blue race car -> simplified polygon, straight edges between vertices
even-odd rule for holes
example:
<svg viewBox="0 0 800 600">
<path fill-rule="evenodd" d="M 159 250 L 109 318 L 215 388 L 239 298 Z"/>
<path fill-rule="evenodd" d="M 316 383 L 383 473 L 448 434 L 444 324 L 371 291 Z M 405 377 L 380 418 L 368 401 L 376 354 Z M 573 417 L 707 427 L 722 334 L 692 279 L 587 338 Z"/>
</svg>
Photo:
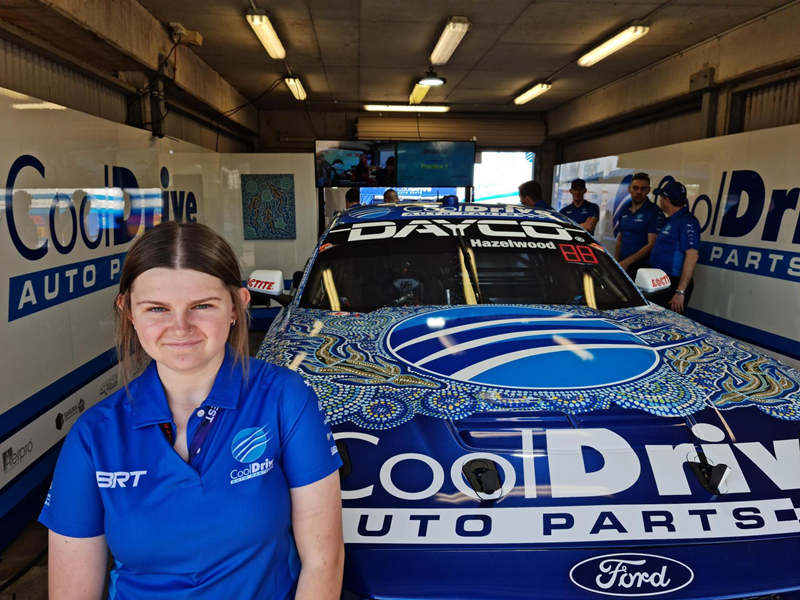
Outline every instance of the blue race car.
<svg viewBox="0 0 800 600">
<path fill-rule="evenodd" d="M 519 206 L 404 204 L 360 207 L 336 216 L 323 236 L 293 297 L 281 296 L 286 304 L 266 336 L 258 357 L 297 370 L 315 390 L 333 428 L 342 467 L 346 599 L 570 599 L 666 596 L 671 599 L 800 598 L 800 373 L 748 346 L 648 302 L 611 256 L 583 230 L 557 213 Z M 281 294 L 283 275 L 275 272 L 269 285 L 255 277 L 249 287 Z"/>
</svg>

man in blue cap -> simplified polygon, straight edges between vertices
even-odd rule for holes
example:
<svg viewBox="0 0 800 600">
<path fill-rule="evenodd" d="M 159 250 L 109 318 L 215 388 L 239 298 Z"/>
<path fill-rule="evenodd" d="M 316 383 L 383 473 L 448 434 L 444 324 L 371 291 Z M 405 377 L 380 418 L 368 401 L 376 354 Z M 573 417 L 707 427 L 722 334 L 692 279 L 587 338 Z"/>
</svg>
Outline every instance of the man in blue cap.
<svg viewBox="0 0 800 600">
<path fill-rule="evenodd" d="M 638 269 L 649 266 L 650 255 L 658 234 L 662 228 L 665 218 L 663 213 L 656 204 L 650 201 L 648 197 L 650 190 L 650 176 L 642 171 L 634 174 L 628 188 L 631 198 L 619 211 L 619 231 L 616 241 L 615 257 L 633 280 Z"/>
<path fill-rule="evenodd" d="M 571 186 L 569 191 L 573 198 L 573 202 L 561 209 L 561 213 L 574 221 L 589 233 L 593 233 L 599 219 L 600 210 L 599 205 L 584 199 L 587 190 L 585 181 L 579 178 L 572 181 Z"/>
<path fill-rule="evenodd" d="M 667 216 L 666 222 L 658 235 L 651 253 L 650 263 L 652 268 L 657 268 L 665 271 L 672 281 L 669 289 L 654 298 L 655 303 L 680 313 L 684 312 L 692 293 L 694 285 L 693 275 L 699 257 L 700 237 L 700 226 L 698 220 L 692 215 L 687 206 L 688 201 L 685 186 L 678 181 L 668 181 L 653 193 L 660 198 L 659 204 Z"/>
</svg>

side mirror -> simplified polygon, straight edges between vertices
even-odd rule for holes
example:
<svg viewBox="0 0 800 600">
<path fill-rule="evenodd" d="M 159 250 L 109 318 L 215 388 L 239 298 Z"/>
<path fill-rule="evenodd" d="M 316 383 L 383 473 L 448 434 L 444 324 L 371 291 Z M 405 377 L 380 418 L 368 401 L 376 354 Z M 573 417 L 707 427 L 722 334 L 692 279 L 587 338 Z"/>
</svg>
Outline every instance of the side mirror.
<svg viewBox="0 0 800 600">
<path fill-rule="evenodd" d="M 667 289 L 671 285 L 671 281 L 668 275 L 663 271 L 659 269 L 647 268 L 637 269 L 635 285 L 646 295 L 661 291 Z"/>
<path fill-rule="evenodd" d="M 298 289 L 303 277 L 303 271 L 297 271 L 293 273 L 292 284 L 292 288 L 296 290 L 297 289 Z"/>
<path fill-rule="evenodd" d="M 276 270 L 257 270 L 252 272 L 247 282 L 248 289 L 252 292 L 256 292 L 272 296 L 276 296 L 282 294 L 284 290 L 284 283 L 282 271 Z"/>
<path fill-rule="evenodd" d="M 257 270 L 252 272 L 247 281 L 247 287 L 250 292 L 254 303 L 269 305 L 270 300 L 275 300 L 283 306 L 287 306 L 293 298 L 284 293 L 284 283 L 282 270 Z"/>
</svg>

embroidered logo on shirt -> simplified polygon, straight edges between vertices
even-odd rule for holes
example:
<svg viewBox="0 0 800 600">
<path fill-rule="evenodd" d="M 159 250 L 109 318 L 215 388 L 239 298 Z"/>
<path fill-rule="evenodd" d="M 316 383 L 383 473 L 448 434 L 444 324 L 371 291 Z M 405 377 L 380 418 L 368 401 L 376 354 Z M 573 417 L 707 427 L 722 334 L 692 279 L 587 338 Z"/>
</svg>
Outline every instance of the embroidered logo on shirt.
<svg viewBox="0 0 800 600">
<path fill-rule="evenodd" d="M 267 444 L 272 437 L 269 430 L 265 432 L 263 427 L 248 428 L 241 431 L 234 437 L 231 447 L 232 455 L 239 462 L 248 464 L 240 469 L 234 469 L 230 472 L 231 484 L 237 483 L 263 475 L 271 471 L 274 465 L 274 459 L 267 459 L 260 462 L 256 462 L 264 454 Z"/>
<path fill-rule="evenodd" d="M 241 431 L 234 437 L 231 448 L 233 457 L 239 462 L 244 463 L 250 463 L 259 459 L 266 450 L 266 446 L 271 437 L 267 437 L 270 432 L 264 432 L 263 426 L 259 428 L 248 428 Z"/>
<path fill-rule="evenodd" d="M 121 472 L 110 472 L 96 471 L 96 479 L 99 488 L 113 488 L 118 487 L 122 488 L 129 487 L 137 487 L 140 479 L 148 471 L 143 471 Z"/>
</svg>

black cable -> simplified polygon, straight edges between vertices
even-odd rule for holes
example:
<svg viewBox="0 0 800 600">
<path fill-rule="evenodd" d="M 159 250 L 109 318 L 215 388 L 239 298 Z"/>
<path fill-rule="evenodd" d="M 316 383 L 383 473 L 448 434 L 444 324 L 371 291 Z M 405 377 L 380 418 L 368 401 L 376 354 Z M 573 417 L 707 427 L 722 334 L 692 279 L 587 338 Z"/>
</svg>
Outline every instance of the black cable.
<svg viewBox="0 0 800 600">
<path fill-rule="evenodd" d="M 128 103 L 126 115 L 126 125 L 130 123 L 130 112 L 132 107 L 138 102 L 149 96 L 152 92 L 153 85 L 179 44 L 179 40 L 174 42 L 173 46 L 167 55 L 161 62 L 146 87 L 136 94 L 128 99 Z M 170 111 L 168 102 L 164 93 L 175 81 L 177 69 L 177 54 L 176 56 L 173 77 L 161 92 L 163 98 L 166 106 L 166 111 L 161 117 L 160 121 L 155 121 L 147 122 L 141 125 L 142 129 L 148 125 L 159 124 L 163 123 Z"/>
<path fill-rule="evenodd" d="M 274 81 L 263 92 L 253 99 L 239 106 L 224 112 L 218 114 L 211 122 L 216 124 L 216 132 L 215 151 L 218 151 L 218 147 L 220 131 L 219 121 L 224 118 L 228 118 L 244 108 L 256 102 L 273 91 L 284 78 L 280 77 Z"/>
<path fill-rule="evenodd" d="M 419 116 L 419 112 L 417 109 L 415 112 L 416 117 L 416 121 L 418 136 L 419 140 L 422 141 L 422 139 L 420 129 Z"/>
<path fill-rule="evenodd" d="M 319 139 L 320 137 L 313 125 L 307 105 L 307 102 L 304 98 L 303 102 L 303 106 L 307 122 L 311 130 L 315 137 L 315 138 Z"/>
<path fill-rule="evenodd" d="M 47 555 L 48 548 L 44 548 L 37 556 L 14 575 L 3 583 L 0 587 L 0 593 L 1 593 L 16 582 L 22 577 L 41 560 Z"/>
</svg>

